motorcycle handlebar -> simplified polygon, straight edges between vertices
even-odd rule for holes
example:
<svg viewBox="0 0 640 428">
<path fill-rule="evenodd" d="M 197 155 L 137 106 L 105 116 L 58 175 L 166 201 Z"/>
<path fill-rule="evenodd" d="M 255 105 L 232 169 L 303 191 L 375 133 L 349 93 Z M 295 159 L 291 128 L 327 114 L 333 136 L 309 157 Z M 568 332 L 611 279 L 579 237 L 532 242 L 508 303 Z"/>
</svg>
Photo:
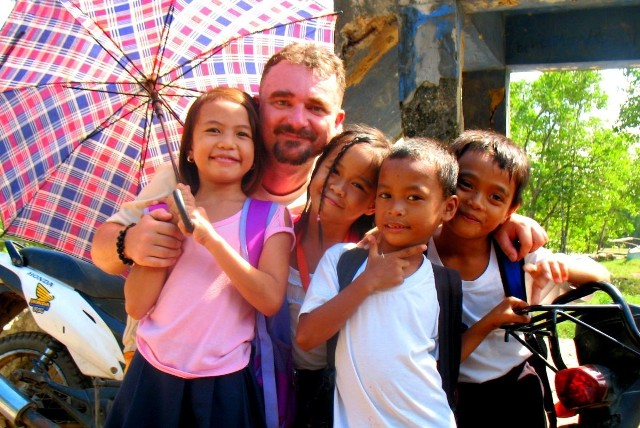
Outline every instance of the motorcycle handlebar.
<svg viewBox="0 0 640 428">
<path fill-rule="evenodd" d="M 532 305 L 517 311 L 524 314 L 532 312 L 538 312 L 545 311 L 550 312 L 563 310 L 584 308 L 584 305 L 572 305 L 569 303 L 601 290 L 610 297 L 613 303 L 606 305 L 598 305 L 598 307 L 617 308 L 620 310 L 620 316 L 629 337 L 635 346 L 640 347 L 640 331 L 636 323 L 631 309 L 619 289 L 612 284 L 605 282 L 589 282 L 558 297 L 549 305 Z M 504 326 L 508 329 L 514 326 Z"/>
</svg>

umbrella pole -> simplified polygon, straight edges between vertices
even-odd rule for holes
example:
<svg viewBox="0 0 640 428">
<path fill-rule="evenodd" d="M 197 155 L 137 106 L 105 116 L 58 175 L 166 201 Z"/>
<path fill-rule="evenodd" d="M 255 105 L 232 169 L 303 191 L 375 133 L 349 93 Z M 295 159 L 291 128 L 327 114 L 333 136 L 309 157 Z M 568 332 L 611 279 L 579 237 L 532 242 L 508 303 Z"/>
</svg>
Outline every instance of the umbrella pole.
<svg viewBox="0 0 640 428">
<path fill-rule="evenodd" d="M 167 134 L 165 126 L 165 121 L 164 112 L 162 108 L 162 104 L 158 97 L 156 91 L 152 94 L 154 110 L 160 122 L 172 165 L 177 182 L 182 183 L 175 158 L 168 143 Z M 188 232 L 193 232 L 194 226 L 186 209 L 181 192 L 176 188 L 172 193 L 174 199 L 179 213 Z"/>
<path fill-rule="evenodd" d="M 165 117 L 164 112 L 162 108 L 162 103 L 158 96 L 157 92 L 152 92 L 152 98 L 154 111 L 160 122 L 165 142 L 177 182 L 182 182 L 175 157 L 168 142 L 167 133 L 165 125 Z"/>
</svg>

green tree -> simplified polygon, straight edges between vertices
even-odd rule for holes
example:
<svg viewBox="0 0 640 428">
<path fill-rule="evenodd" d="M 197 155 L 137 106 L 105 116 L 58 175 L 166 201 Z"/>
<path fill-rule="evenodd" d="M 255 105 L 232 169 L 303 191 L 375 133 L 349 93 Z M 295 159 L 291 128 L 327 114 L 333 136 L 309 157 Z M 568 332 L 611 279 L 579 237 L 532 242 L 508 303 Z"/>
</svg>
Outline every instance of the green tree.
<svg viewBox="0 0 640 428">
<path fill-rule="evenodd" d="M 618 237 L 633 229 L 633 211 L 637 216 L 638 192 L 633 189 L 634 169 L 638 165 L 629 149 L 631 145 L 629 135 L 607 128 L 595 113 L 606 106 L 607 97 L 600 87 L 601 77 L 597 71 L 545 72 L 534 82 L 516 82 L 511 86 L 510 103 L 511 138 L 524 148 L 531 162 L 532 175 L 521 212 L 539 221 L 549 232 L 551 249 L 566 252 L 593 252 L 602 246 L 608 237 Z"/>
<path fill-rule="evenodd" d="M 615 128 L 619 131 L 627 131 L 640 129 L 640 68 L 636 68 L 634 69 L 628 69 L 625 71 L 625 75 L 628 80 L 628 86 L 626 92 L 627 98 L 621 107 L 619 119 Z"/>
</svg>

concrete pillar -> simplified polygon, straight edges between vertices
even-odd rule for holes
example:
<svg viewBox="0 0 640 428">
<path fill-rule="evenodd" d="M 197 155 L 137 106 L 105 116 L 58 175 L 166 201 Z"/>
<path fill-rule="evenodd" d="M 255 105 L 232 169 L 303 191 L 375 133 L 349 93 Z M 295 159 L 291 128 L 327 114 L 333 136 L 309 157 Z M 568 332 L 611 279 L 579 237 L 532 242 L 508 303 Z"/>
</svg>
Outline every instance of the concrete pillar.
<svg viewBox="0 0 640 428">
<path fill-rule="evenodd" d="M 458 135 L 462 128 L 461 87 L 460 43 L 462 27 L 457 2 L 453 0 L 444 1 L 421 1 L 398 5 L 398 14 L 401 20 L 399 43 L 399 90 L 402 124 L 404 135 L 409 137 L 414 136 L 434 137 L 449 142 Z"/>
</svg>

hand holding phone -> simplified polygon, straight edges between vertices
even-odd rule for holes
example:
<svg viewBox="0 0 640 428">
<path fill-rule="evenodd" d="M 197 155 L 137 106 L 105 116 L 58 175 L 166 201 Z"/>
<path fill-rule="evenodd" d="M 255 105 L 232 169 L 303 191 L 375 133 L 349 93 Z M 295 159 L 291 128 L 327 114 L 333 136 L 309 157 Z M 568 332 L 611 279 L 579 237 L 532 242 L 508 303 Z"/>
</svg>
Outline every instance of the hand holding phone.
<svg viewBox="0 0 640 428">
<path fill-rule="evenodd" d="M 192 233 L 194 229 L 194 226 L 186 209 L 184 201 L 182 194 L 178 188 L 173 191 L 173 197 L 175 201 L 178 210 L 184 225 L 186 229 L 189 233 Z"/>
</svg>

